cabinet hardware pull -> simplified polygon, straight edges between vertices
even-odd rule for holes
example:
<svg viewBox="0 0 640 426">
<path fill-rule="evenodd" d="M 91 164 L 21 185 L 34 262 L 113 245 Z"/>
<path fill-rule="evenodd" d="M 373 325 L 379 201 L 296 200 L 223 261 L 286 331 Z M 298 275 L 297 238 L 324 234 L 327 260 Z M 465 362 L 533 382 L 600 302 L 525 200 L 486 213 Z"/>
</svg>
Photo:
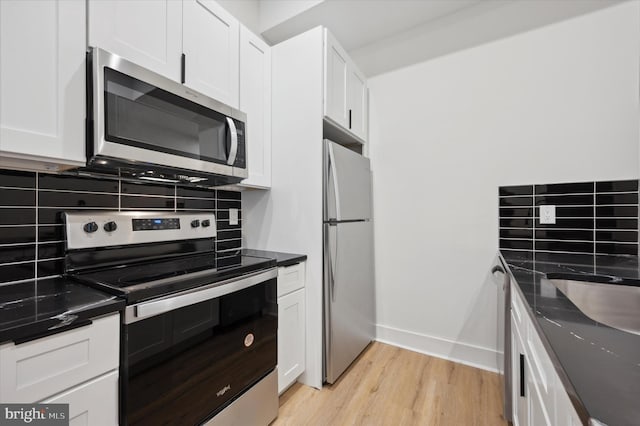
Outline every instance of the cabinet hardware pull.
<svg viewBox="0 0 640 426">
<path fill-rule="evenodd" d="M 349 109 L 349 129 L 353 128 L 352 127 L 352 111 L 353 110 Z"/>
<path fill-rule="evenodd" d="M 524 355 L 520 353 L 520 397 L 525 397 L 525 368 Z"/>
<path fill-rule="evenodd" d="M 181 83 L 184 84 L 186 80 L 185 73 L 186 75 L 186 55 L 183 53 L 182 52 L 181 59 Z"/>
</svg>

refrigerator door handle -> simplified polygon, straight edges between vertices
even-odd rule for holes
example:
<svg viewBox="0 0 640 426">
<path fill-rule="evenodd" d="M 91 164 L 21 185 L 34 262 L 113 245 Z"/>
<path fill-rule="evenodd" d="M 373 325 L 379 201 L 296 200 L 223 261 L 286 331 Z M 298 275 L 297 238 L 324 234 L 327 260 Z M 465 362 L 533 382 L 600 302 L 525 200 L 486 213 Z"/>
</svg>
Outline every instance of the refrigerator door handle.
<svg viewBox="0 0 640 426">
<path fill-rule="evenodd" d="M 335 157 L 332 145 L 330 143 L 328 146 L 328 156 L 329 178 L 332 182 L 334 191 L 335 213 L 336 215 L 335 219 L 339 220 L 341 219 L 340 208 L 340 202 L 339 189 L 337 179 L 337 175 L 334 157 Z"/>
<path fill-rule="evenodd" d="M 331 301 L 334 302 L 335 300 L 335 284 L 337 276 L 338 250 L 338 233 L 337 224 L 330 224 L 328 229 L 329 251 L 329 255 L 330 283 L 330 293 Z M 335 245 L 332 245 L 332 240 L 331 235 L 332 229 L 335 229 Z M 335 262 L 333 258 L 335 254 Z"/>
</svg>

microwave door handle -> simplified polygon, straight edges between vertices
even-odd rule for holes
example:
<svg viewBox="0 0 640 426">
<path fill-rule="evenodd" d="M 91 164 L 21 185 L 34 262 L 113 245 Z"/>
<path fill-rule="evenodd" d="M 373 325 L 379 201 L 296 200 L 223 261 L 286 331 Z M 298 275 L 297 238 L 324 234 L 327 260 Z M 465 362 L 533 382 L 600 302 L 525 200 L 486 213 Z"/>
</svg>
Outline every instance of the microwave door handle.
<svg viewBox="0 0 640 426">
<path fill-rule="evenodd" d="M 233 165 L 236 159 L 237 153 L 238 144 L 237 131 L 235 124 L 232 118 L 226 116 L 226 120 L 229 126 L 231 142 L 231 146 L 227 163 L 229 165 Z"/>
</svg>

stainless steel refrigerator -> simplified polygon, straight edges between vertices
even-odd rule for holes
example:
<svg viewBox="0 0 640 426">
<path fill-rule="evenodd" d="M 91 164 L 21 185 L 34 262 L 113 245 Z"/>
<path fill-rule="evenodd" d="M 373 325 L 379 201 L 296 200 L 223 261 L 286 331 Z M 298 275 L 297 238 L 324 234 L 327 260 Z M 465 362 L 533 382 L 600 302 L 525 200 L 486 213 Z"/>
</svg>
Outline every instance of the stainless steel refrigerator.
<svg viewBox="0 0 640 426">
<path fill-rule="evenodd" d="M 356 358 L 375 337 L 375 308 L 373 250 L 373 231 L 371 193 L 371 173 L 368 159 L 336 143 L 324 140 L 323 181 L 323 213 L 324 311 L 324 377 L 326 382 L 334 383 Z"/>
</svg>

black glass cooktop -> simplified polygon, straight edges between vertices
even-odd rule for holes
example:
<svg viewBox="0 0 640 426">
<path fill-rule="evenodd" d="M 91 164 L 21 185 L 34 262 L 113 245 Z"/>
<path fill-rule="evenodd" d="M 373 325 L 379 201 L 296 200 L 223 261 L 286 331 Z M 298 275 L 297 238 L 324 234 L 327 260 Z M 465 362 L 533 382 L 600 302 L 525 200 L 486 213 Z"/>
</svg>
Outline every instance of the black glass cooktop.
<svg viewBox="0 0 640 426">
<path fill-rule="evenodd" d="M 158 261 L 118 266 L 87 272 L 69 273 L 70 277 L 89 285 L 119 296 L 126 298 L 128 304 L 218 282 L 276 266 L 275 259 L 238 255 L 218 259 L 214 252 Z"/>
</svg>

